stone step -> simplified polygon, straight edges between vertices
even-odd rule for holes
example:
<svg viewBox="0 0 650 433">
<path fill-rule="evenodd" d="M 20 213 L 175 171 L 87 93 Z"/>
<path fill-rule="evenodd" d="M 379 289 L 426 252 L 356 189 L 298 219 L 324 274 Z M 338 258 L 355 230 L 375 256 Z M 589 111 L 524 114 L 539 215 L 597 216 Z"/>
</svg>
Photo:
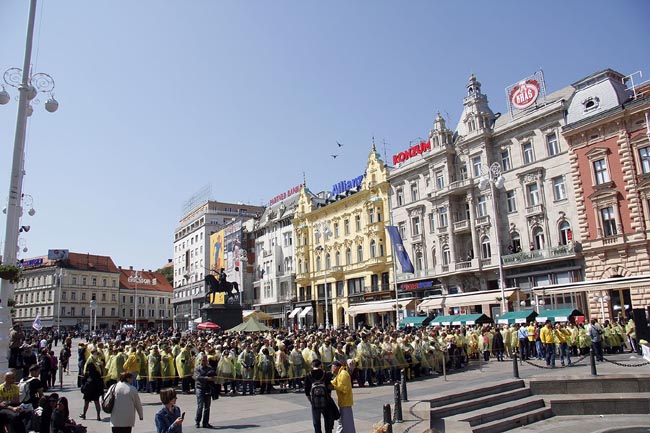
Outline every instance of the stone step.
<svg viewBox="0 0 650 433">
<path fill-rule="evenodd" d="M 622 375 L 618 376 L 601 376 L 593 377 L 567 376 L 561 381 L 553 379 L 530 379 L 529 386 L 534 394 L 590 394 L 611 393 L 650 392 L 650 377 L 639 375 Z"/>
<path fill-rule="evenodd" d="M 542 407 L 531 411 L 516 414 L 506 418 L 504 418 L 480 425 L 472 428 L 472 433 L 501 433 L 516 428 L 527 425 L 546 419 L 550 418 L 554 415 L 550 408 L 546 407 Z"/>
<path fill-rule="evenodd" d="M 431 409 L 468 400 L 472 400 L 477 398 L 517 389 L 523 389 L 525 385 L 523 380 L 514 380 L 475 389 L 468 390 L 441 396 L 430 400 L 430 405 Z"/>
<path fill-rule="evenodd" d="M 571 398 L 549 398 L 550 406 L 554 414 L 560 416 L 585 415 L 618 414 L 646 414 L 650 413 L 650 395 L 647 393 L 641 393 L 637 395 L 624 394 L 626 395 L 613 395 L 611 394 L 571 396 Z"/>
<path fill-rule="evenodd" d="M 465 400 L 461 401 L 441 407 L 435 408 L 430 411 L 430 419 L 444 418 L 462 413 L 465 413 L 491 407 L 503 403 L 521 399 L 531 396 L 530 388 L 521 388 L 494 394 L 483 395 L 479 398 L 474 398 L 471 400 Z"/>
<path fill-rule="evenodd" d="M 515 402 L 509 401 L 501 404 L 471 412 L 462 414 L 455 417 L 469 423 L 473 427 L 509 417 L 515 415 L 546 407 L 544 400 L 538 397 L 532 396 Z"/>
</svg>

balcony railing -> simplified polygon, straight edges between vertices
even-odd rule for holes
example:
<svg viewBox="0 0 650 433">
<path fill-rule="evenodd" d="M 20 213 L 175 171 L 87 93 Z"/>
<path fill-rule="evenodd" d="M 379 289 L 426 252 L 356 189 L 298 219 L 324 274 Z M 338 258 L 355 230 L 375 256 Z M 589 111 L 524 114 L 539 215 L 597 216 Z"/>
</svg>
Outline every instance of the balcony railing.
<svg viewBox="0 0 650 433">
<path fill-rule="evenodd" d="M 543 205 L 541 204 L 536 204 L 538 205 L 530 206 L 526 207 L 526 216 L 530 216 L 540 214 L 544 213 L 543 212 Z"/>
<path fill-rule="evenodd" d="M 575 253 L 573 244 L 563 245 L 544 249 L 528 251 L 529 252 L 519 252 L 502 256 L 502 260 L 504 265 L 529 262 L 538 260 L 562 257 L 572 255 Z"/>
<path fill-rule="evenodd" d="M 470 261 L 465 261 L 463 262 L 457 262 L 456 265 L 456 269 L 459 270 L 463 269 L 467 269 L 471 268 L 472 264 L 472 262 Z"/>
<path fill-rule="evenodd" d="M 454 232 L 462 231 L 465 230 L 469 230 L 469 222 L 471 222 L 467 219 L 463 220 L 454 222 L 453 227 L 454 225 Z"/>
<path fill-rule="evenodd" d="M 486 216 L 478 216 L 476 219 L 476 226 L 480 226 L 487 225 L 490 223 L 490 216 L 488 215 L 484 215 Z"/>
</svg>

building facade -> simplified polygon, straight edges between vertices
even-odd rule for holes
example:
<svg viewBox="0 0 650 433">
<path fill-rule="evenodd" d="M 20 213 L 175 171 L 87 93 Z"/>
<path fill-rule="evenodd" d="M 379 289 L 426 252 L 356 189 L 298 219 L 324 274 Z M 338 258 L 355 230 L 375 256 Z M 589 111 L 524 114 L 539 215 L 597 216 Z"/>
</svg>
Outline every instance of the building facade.
<svg viewBox="0 0 650 433">
<path fill-rule="evenodd" d="M 449 130 L 444 119 L 438 113 L 428 139 L 393 157 L 394 166 L 389 176 L 394 224 L 398 227 L 415 268 L 415 274 L 397 274 L 400 297 L 410 291 L 416 298 L 427 298 L 426 310 L 444 314 L 484 313 L 494 318 L 506 311 L 532 308 L 533 287 L 556 283 L 580 281 L 584 278 L 582 259 L 577 247 L 579 241 L 574 234 L 574 227 L 578 224 L 570 179 L 568 147 L 560 132 L 565 123 L 564 112 L 574 90 L 570 86 L 548 95 L 541 93 L 538 81 L 537 96 L 529 106 L 502 114 L 493 112 L 478 80 L 472 74 L 467 85 L 461 117 L 455 131 Z M 464 305 L 462 297 L 454 297 L 454 304 L 445 302 L 446 295 L 485 291 L 485 299 L 470 295 Z M 558 300 L 559 308 L 570 300 Z"/>
<path fill-rule="evenodd" d="M 576 228 L 580 233 L 588 280 L 596 280 L 644 275 L 650 274 L 650 129 L 648 121 L 650 110 L 650 89 L 649 85 L 633 87 L 631 77 L 606 68 L 573 84 L 576 91 L 567 112 L 567 125 L 562 129 L 570 150 L 575 197 L 579 219 Z M 645 308 L 650 302 L 650 286 L 630 286 L 622 281 L 618 287 L 614 282 L 605 289 L 582 293 L 581 302 L 590 314 L 597 317 L 604 313 L 604 320 L 620 316 L 629 317 L 632 308 Z M 599 296 L 604 300 L 604 306 L 595 298 Z"/>
<path fill-rule="evenodd" d="M 299 326 L 334 326 L 387 325 L 395 321 L 394 293 L 391 289 L 393 266 L 391 244 L 385 229 L 390 214 L 388 200 L 389 189 L 387 167 L 372 145 L 364 174 L 353 179 L 340 182 L 333 186 L 332 192 L 321 193 L 315 199 L 304 186 L 301 190 L 293 224 L 295 230 L 296 280 L 297 290 L 294 308 L 291 313 L 299 317 Z M 378 301 L 382 304 L 373 306 Z"/>
<path fill-rule="evenodd" d="M 137 271 L 131 267 L 123 270 L 120 266 L 119 285 L 119 322 L 123 325 L 128 324 L 133 325 L 140 329 L 165 329 L 173 325 L 173 310 L 171 301 L 173 292 L 173 287 L 161 273 L 141 270 Z"/>
</svg>

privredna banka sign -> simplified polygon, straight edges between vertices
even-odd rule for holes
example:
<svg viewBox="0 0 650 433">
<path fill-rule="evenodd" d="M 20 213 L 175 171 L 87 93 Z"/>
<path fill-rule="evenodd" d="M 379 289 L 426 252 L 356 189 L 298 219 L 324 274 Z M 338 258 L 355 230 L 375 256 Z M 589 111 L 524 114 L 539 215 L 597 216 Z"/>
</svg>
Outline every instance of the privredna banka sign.
<svg viewBox="0 0 650 433">
<path fill-rule="evenodd" d="M 300 192 L 300 189 L 301 185 L 297 185 L 278 195 L 269 200 L 269 206 L 271 206 L 281 201 L 282 201 L 296 193 Z"/>
<path fill-rule="evenodd" d="M 537 80 L 532 79 L 528 79 L 514 86 L 509 95 L 510 101 L 513 107 L 522 110 L 534 104 L 538 97 L 540 92 L 540 86 Z"/>
<path fill-rule="evenodd" d="M 411 158 L 424 153 L 431 150 L 431 145 L 429 141 L 423 141 L 418 144 L 411 147 L 406 151 L 401 152 L 393 156 L 393 164 L 395 165 L 399 163 L 403 162 Z"/>
</svg>

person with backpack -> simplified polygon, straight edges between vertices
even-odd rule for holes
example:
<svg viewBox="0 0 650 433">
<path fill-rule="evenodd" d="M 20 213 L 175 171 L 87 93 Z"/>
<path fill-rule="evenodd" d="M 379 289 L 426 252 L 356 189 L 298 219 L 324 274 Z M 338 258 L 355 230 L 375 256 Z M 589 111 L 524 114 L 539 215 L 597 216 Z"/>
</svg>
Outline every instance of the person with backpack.
<svg viewBox="0 0 650 433">
<path fill-rule="evenodd" d="M 19 384 L 19 397 L 21 403 L 29 403 L 34 408 L 38 407 L 39 400 L 44 394 L 44 386 L 39 378 L 40 374 L 40 367 L 34 363 L 29 369 L 29 376 L 22 379 Z"/>
<path fill-rule="evenodd" d="M 321 415 L 323 418 L 325 433 L 332 433 L 335 419 L 332 409 L 331 392 L 332 387 L 331 382 L 333 379 L 332 373 L 323 371 L 321 360 L 316 359 L 312 361 L 312 370 L 305 378 L 305 394 L 310 402 L 312 410 L 312 419 L 315 433 L 323 433 L 321 422 Z"/>
</svg>

